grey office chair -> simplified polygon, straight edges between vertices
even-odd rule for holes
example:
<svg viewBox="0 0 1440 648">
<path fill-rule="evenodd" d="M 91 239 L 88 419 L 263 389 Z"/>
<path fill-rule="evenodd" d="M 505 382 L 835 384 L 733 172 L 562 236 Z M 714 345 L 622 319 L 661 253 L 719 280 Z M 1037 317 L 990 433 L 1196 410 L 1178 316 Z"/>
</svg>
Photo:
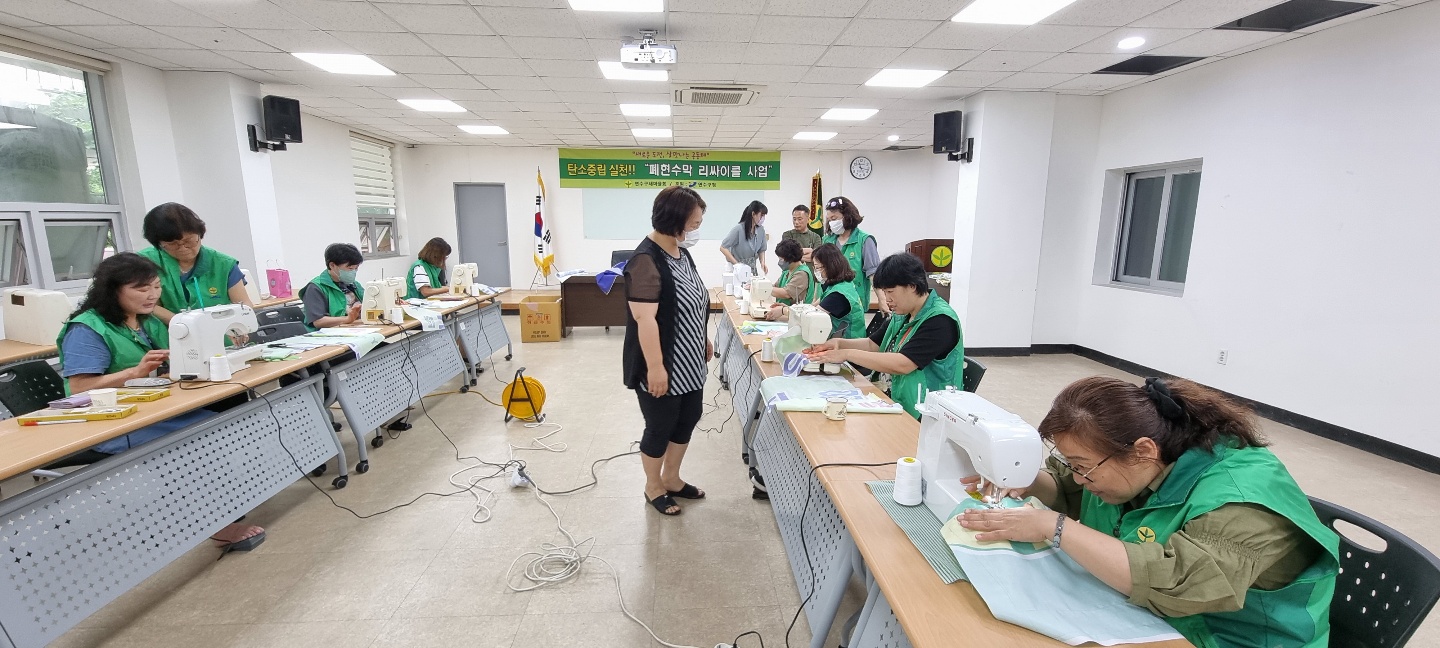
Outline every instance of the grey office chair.
<svg viewBox="0 0 1440 648">
<path fill-rule="evenodd" d="M 622 262 L 627 262 L 634 255 L 634 250 L 618 250 L 616 251 L 612 251 L 610 261 L 612 268 Z"/>
<path fill-rule="evenodd" d="M 46 360 L 32 360 L 11 365 L 0 370 L 0 403 L 7 412 L 0 419 L 23 415 L 46 408 L 49 402 L 65 397 L 64 380 Z M 64 475 L 54 470 L 60 468 L 92 464 L 109 456 L 88 449 L 53 462 L 42 469 L 31 471 L 32 476 L 38 481 L 43 478 L 56 478 Z"/>
<path fill-rule="evenodd" d="M 296 306 L 284 306 L 259 312 L 256 315 L 259 326 L 264 327 L 269 325 L 292 322 L 304 323 L 305 315 L 303 308 Z"/>
<path fill-rule="evenodd" d="M 1398 648 L 1407 642 L 1440 598 L 1440 558 L 1401 533 L 1371 518 L 1312 496 L 1310 502 L 1320 520 L 1340 534 L 1340 569 L 1330 613 L 1331 648 Z M 1343 520 L 1379 537 L 1385 542 L 1385 547 L 1378 552 L 1356 544 L 1335 527 L 1335 520 Z"/>
<path fill-rule="evenodd" d="M 302 322 L 288 321 L 277 323 L 267 324 L 263 323 L 251 337 L 256 344 L 266 344 L 283 339 L 305 335 L 309 332 L 307 328 Z"/>
<path fill-rule="evenodd" d="M 972 358 L 967 356 L 962 359 L 963 365 L 963 371 L 962 376 L 963 384 L 962 391 L 975 392 L 987 369 L 983 364 Z"/>
</svg>

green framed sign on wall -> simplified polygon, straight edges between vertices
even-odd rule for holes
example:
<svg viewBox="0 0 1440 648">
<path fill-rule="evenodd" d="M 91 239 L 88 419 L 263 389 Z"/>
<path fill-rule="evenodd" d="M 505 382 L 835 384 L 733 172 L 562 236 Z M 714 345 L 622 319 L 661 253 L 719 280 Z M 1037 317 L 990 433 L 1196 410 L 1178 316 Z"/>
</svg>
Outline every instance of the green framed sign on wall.
<svg viewBox="0 0 1440 648">
<path fill-rule="evenodd" d="M 780 186 L 780 152 L 665 149 L 578 149 L 560 148 L 559 153 L 560 187 L 565 188 L 616 188 L 657 189 L 675 185 L 690 186 L 698 190 L 778 190 Z"/>
</svg>

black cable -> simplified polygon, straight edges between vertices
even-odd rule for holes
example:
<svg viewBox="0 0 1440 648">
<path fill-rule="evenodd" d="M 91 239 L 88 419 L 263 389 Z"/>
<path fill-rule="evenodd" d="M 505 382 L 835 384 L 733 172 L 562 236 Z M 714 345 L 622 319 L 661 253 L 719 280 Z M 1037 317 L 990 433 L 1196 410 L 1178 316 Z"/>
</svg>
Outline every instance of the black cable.
<svg viewBox="0 0 1440 648">
<path fill-rule="evenodd" d="M 598 483 L 598 477 L 595 472 L 595 468 L 598 464 L 622 457 L 639 454 L 639 450 L 634 450 L 593 461 L 590 467 L 591 482 L 581 486 L 562 491 L 552 492 L 543 489 L 530 477 L 523 464 L 518 469 L 519 473 L 534 486 L 538 492 L 546 495 L 557 496 L 570 494 L 596 486 Z M 639 444 L 637 442 L 632 442 L 631 445 Z"/>
<path fill-rule="evenodd" d="M 811 577 L 810 591 L 800 605 L 787 629 L 785 637 L 785 647 L 789 648 L 789 637 L 800 615 L 813 596 L 818 585 L 818 578 L 805 539 L 805 527 L 804 522 L 806 513 L 813 494 L 813 485 L 816 480 L 814 474 L 818 469 L 828 467 L 877 467 L 894 466 L 894 461 L 884 463 L 828 463 L 816 465 L 810 469 L 807 480 L 806 496 L 799 519 L 799 525 L 800 529 L 799 538 Z"/>
<path fill-rule="evenodd" d="M 737 636 L 731 643 L 731 648 L 739 648 L 739 640 L 744 637 L 751 635 L 754 635 L 760 643 L 760 648 L 764 648 L 764 643 L 763 638 L 758 631 L 748 631 Z"/>
</svg>

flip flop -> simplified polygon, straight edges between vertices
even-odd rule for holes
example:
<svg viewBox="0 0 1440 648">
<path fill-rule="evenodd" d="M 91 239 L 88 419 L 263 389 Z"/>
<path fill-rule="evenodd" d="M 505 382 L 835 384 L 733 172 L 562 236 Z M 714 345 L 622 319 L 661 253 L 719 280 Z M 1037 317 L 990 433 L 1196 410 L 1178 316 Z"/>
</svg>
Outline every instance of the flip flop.
<svg viewBox="0 0 1440 648">
<path fill-rule="evenodd" d="M 705 493 L 693 485 L 686 483 L 679 491 L 666 491 L 669 496 L 689 499 L 701 499 L 705 498 Z"/>
<path fill-rule="evenodd" d="M 266 537 L 266 533 L 262 531 L 254 535 L 235 542 L 226 544 L 221 546 L 222 551 L 222 555 L 234 552 L 247 552 L 253 550 L 265 541 Z"/>
<path fill-rule="evenodd" d="M 663 515 L 670 516 L 679 515 L 683 510 L 679 509 L 678 505 L 668 493 L 647 501 L 650 505 Z M 672 507 L 678 509 L 673 512 L 668 512 Z"/>
</svg>

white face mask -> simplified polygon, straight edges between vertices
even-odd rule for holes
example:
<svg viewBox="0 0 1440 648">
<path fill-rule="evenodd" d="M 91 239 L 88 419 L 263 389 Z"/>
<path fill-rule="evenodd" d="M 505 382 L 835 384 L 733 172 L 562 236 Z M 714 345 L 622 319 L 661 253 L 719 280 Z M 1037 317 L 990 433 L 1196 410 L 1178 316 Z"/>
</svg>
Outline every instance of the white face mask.
<svg viewBox="0 0 1440 648">
<path fill-rule="evenodd" d="M 679 245 L 684 248 L 688 248 L 692 247 L 698 243 L 700 239 L 698 227 L 697 229 L 685 231 L 679 241 Z"/>
<path fill-rule="evenodd" d="M 828 221 L 828 226 L 832 233 L 838 236 L 844 232 L 844 223 L 843 219 Z"/>
<path fill-rule="evenodd" d="M 823 273 L 817 270 L 814 274 L 816 281 L 822 284 L 826 283 L 825 282 L 825 277 Z"/>
</svg>

